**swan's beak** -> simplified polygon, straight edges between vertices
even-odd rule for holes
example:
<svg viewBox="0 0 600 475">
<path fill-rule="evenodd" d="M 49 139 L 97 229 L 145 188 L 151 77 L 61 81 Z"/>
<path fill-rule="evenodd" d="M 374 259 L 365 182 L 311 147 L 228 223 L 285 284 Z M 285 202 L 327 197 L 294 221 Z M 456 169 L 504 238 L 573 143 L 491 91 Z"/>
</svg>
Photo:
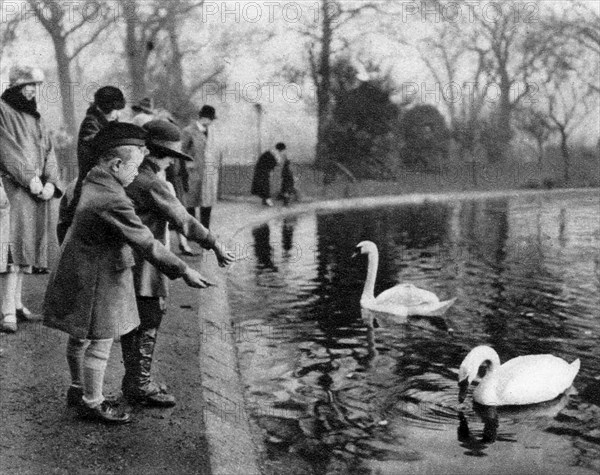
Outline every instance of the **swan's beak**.
<svg viewBox="0 0 600 475">
<path fill-rule="evenodd" d="M 351 256 L 352 259 L 356 258 L 360 254 L 358 250 L 356 250 L 356 252 L 355 250 Z"/>
<path fill-rule="evenodd" d="M 458 382 L 459 390 L 459 395 L 458 397 L 459 403 L 463 403 L 466 398 L 468 390 L 469 384 L 469 382 L 468 378 L 466 378 Z"/>
</svg>

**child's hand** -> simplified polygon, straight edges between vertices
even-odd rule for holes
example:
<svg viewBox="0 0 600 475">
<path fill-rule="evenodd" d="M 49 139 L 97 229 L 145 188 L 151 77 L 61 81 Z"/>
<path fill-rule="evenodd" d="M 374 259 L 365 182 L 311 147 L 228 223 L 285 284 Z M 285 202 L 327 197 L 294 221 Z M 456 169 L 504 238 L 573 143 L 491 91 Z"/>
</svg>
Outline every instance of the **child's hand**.
<svg viewBox="0 0 600 475">
<path fill-rule="evenodd" d="M 205 288 L 209 286 L 214 286 L 216 285 L 204 277 L 201 273 L 189 267 L 188 266 L 183 276 L 183 278 L 187 285 L 194 288 Z"/>
<path fill-rule="evenodd" d="M 225 267 L 234 262 L 235 262 L 235 255 L 231 252 L 226 250 L 223 244 L 217 242 L 214 247 L 214 251 L 218 261 L 219 267 Z"/>
</svg>

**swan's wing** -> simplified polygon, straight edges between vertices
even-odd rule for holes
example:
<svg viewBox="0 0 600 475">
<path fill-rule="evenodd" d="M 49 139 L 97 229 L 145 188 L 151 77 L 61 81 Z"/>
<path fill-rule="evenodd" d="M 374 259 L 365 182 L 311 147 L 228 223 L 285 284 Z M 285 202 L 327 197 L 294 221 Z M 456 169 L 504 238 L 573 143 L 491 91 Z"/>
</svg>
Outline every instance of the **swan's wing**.
<svg viewBox="0 0 600 475">
<path fill-rule="evenodd" d="M 393 306 L 400 306 L 411 307 L 428 304 L 439 303 L 439 299 L 434 293 L 417 287 L 411 284 L 399 284 L 380 293 L 375 299 L 376 305 Z"/>
<path fill-rule="evenodd" d="M 568 389 L 571 385 L 577 373 L 572 366 L 562 359 L 551 355 L 528 355 L 515 358 L 502 365 L 497 371 L 496 377 L 498 398 L 502 404 L 532 404 L 553 399 Z"/>
</svg>

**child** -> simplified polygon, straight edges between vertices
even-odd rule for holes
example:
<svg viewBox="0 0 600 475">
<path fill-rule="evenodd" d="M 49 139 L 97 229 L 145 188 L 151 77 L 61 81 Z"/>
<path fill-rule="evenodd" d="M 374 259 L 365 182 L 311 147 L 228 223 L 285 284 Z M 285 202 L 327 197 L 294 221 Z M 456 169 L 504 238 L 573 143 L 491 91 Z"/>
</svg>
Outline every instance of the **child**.
<svg viewBox="0 0 600 475">
<path fill-rule="evenodd" d="M 189 156 L 181 153 L 181 135 L 177 126 L 163 120 L 153 120 L 143 125 L 148 133 L 146 145 L 150 152 L 140 167 L 139 174 L 125 192 L 132 200 L 137 214 L 145 225 L 152 231 L 155 238 L 166 245 L 169 236 L 168 224 L 188 239 L 197 242 L 203 247 L 214 251 L 220 265 L 225 266 L 233 261 L 233 257 L 200 222 L 190 215 L 184 206 L 176 197 L 170 185 L 162 175 L 167 167 L 177 159 L 192 160 Z M 135 253 L 136 265 L 134 269 L 134 282 L 140 321 L 139 327 L 121 338 L 121 344 L 125 369 L 122 387 L 124 395 L 130 403 L 158 407 L 170 407 L 175 405 L 175 397 L 167 391 L 166 386 L 155 383 L 151 377 L 151 368 L 156 340 L 161 322 L 166 313 L 166 304 L 165 300 L 168 295 L 168 279 L 153 266 Z"/>
<path fill-rule="evenodd" d="M 197 288 L 207 287 L 206 280 L 163 246 L 142 223 L 124 189 L 133 181 L 144 156 L 146 132 L 133 124 L 113 122 L 99 132 L 93 142 L 98 154 L 98 162 L 84 180 L 80 199 L 73 222 L 66 236 L 57 268 L 51 274 L 44 302 L 44 325 L 69 333 L 67 356 L 72 382 L 67 394 L 67 405 L 78 407 L 83 417 L 111 424 L 130 423 L 130 414 L 120 410 L 104 398 L 102 390 L 105 370 L 114 338 L 129 333 L 139 325 L 132 271 L 134 260 L 132 249 L 171 279 L 183 277 L 188 285 Z"/>
<path fill-rule="evenodd" d="M 280 192 L 278 196 L 278 199 L 282 200 L 285 206 L 288 206 L 292 198 L 298 202 L 298 192 L 295 187 L 295 178 L 291 166 L 291 162 L 288 158 L 286 153 L 282 153 L 283 157 L 283 166 L 281 174 L 281 185 Z"/>
</svg>

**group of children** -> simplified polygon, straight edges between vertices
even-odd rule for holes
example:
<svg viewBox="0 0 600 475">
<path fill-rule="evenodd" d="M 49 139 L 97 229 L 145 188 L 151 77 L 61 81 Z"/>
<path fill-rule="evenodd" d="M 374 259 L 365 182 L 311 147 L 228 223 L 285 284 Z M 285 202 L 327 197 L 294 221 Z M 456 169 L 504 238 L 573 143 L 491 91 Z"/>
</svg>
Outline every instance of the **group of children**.
<svg viewBox="0 0 600 475">
<path fill-rule="evenodd" d="M 216 239 L 214 235 L 186 211 L 163 176 L 164 170 L 176 159 L 192 160 L 181 152 L 181 137 L 178 127 L 166 121 L 156 120 L 147 123 L 142 128 L 130 123 L 111 122 L 99 131 L 91 143 L 95 153 L 95 163 L 82 182 L 79 200 L 74 213 L 68 213 L 75 186 L 71 185 L 61 203 L 60 223 L 66 231 L 58 265 L 51 274 L 44 302 L 44 324 L 68 333 L 67 359 L 71 375 L 71 385 L 67 394 L 67 405 L 76 406 L 82 416 L 108 423 L 128 423 L 131 419 L 129 412 L 104 398 L 102 390 L 104 375 L 112 344 L 118 336 L 121 341 L 125 373 L 122 384 L 123 394 L 130 403 L 166 407 L 175 405 L 175 399 L 164 386 L 154 382 L 150 375 L 153 353 L 160 324 L 165 313 L 169 279 L 183 278 L 189 287 L 205 288 L 210 282 L 165 247 L 169 225 L 203 247 L 214 251 L 221 267 L 227 265 L 235 259 Z"/>
</svg>

